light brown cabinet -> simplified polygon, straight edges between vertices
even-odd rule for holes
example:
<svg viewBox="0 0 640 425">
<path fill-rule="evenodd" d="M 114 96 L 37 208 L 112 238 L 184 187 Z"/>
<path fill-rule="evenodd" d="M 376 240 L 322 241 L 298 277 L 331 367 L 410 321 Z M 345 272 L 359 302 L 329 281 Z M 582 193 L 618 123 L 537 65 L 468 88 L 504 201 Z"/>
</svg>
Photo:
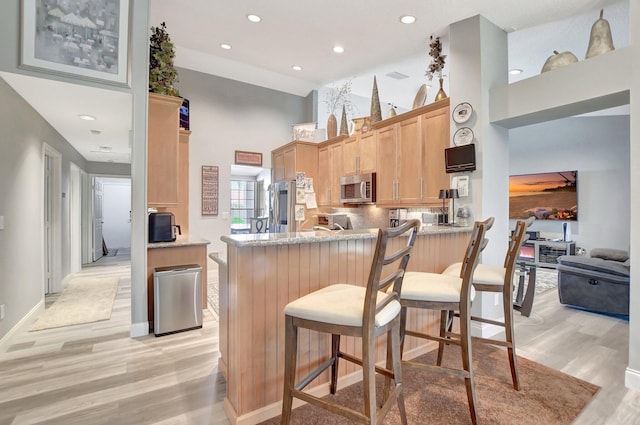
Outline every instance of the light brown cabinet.
<svg viewBox="0 0 640 425">
<path fill-rule="evenodd" d="M 273 181 L 292 180 L 296 179 L 296 172 L 305 172 L 307 177 L 316 178 L 318 169 L 318 153 L 317 144 L 304 142 L 294 141 L 273 151 L 272 152 Z"/>
<path fill-rule="evenodd" d="M 377 156 L 380 160 L 377 164 L 377 204 L 386 206 L 437 205 L 439 188 L 449 188 L 449 176 L 445 173 L 444 158 L 444 149 L 449 146 L 449 99 L 418 109 L 392 120 L 379 124 L 373 129 L 377 134 Z"/>
<path fill-rule="evenodd" d="M 179 109 L 182 103 L 182 98 L 149 93 L 148 118 L 148 139 L 147 204 L 154 207 L 175 206 L 179 203 Z"/>
<path fill-rule="evenodd" d="M 318 150 L 318 177 L 315 190 L 317 197 L 317 202 L 319 206 L 340 206 L 340 195 L 339 178 L 344 174 L 343 165 L 343 145 L 341 141 L 320 146 Z"/>
<path fill-rule="evenodd" d="M 351 136 L 343 141 L 343 155 L 344 160 L 343 167 L 343 175 L 351 175 L 362 174 L 376 171 L 376 133 L 372 131 L 364 134 L 359 134 Z"/>
<path fill-rule="evenodd" d="M 433 204 L 440 205 L 442 201 L 438 197 L 440 189 L 450 188 L 450 178 L 445 169 L 444 150 L 450 146 L 450 137 L 449 107 L 445 107 L 438 110 L 426 113 L 422 117 L 423 156 L 422 163 L 423 164 L 422 171 L 423 181 L 422 202 L 426 204 Z"/>
</svg>

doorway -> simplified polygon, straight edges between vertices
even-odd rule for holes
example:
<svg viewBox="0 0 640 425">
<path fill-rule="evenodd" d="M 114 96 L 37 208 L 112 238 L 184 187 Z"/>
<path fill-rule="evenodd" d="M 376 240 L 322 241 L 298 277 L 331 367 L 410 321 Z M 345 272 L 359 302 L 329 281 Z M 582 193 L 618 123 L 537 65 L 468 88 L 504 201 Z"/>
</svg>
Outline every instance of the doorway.
<svg viewBox="0 0 640 425">
<path fill-rule="evenodd" d="M 258 167 L 231 165 L 230 197 L 231 233 L 249 233 L 253 232 L 251 223 L 254 219 L 267 217 L 268 212 L 268 187 L 271 182 L 270 169 Z"/>
<path fill-rule="evenodd" d="M 120 255 L 124 252 L 130 252 L 131 244 L 131 179 L 126 177 L 94 177 L 94 262 L 104 255 L 111 256 Z"/>
<path fill-rule="evenodd" d="M 62 245 L 61 238 L 61 197 L 56 195 L 61 194 L 61 154 L 44 142 L 43 147 L 43 260 L 43 293 L 48 294 L 61 292 L 61 249 Z"/>
</svg>

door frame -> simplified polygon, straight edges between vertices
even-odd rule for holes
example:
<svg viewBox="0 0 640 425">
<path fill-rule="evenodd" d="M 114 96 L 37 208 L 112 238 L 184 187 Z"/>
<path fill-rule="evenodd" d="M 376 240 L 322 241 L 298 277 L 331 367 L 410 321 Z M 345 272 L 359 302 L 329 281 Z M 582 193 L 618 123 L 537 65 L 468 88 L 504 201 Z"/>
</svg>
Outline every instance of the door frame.
<svg viewBox="0 0 640 425">
<path fill-rule="evenodd" d="M 62 288 L 61 269 L 61 258 L 62 240 L 61 236 L 62 212 L 62 190 L 61 186 L 62 170 L 62 154 L 45 142 L 43 142 L 42 155 L 42 206 L 41 221 L 42 229 L 41 246 L 43 255 L 42 258 L 42 274 L 43 294 L 61 292 Z M 45 230 L 45 195 L 49 189 L 50 191 L 48 198 L 51 215 L 51 249 L 46 245 Z M 51 183 L 49 187 L 45 184 L 45 170 L 47 157 L 51 157 L 51 162 L 52 168 Z M 47 278 L 46 263 L 48 259 L 51 265 L 51 279 L 49 285 L 47 285 Z"/>
<path fill-rule="evenodd" d="M 82 171 L 74 162 L 70 162 L 69 189 L 69 242 L 70 246 L 69 273 L 72 274 L 81 271 L 82 263 L 82 254 L 81 250 L 82 242 L 82 235 L 81 231 L 82 227 Z"/>
</svg>

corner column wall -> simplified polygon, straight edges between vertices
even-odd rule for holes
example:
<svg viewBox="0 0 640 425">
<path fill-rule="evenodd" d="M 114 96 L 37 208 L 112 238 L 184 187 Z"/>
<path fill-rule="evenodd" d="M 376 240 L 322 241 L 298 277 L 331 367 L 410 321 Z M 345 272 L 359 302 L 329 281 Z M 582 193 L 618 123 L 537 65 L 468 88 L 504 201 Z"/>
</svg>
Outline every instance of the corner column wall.
<svg viewBox="0 0 640 425">
<path fill-rule="evenodd" d="M 473 113 L 470 119 L 463 124 L 458 124 L 451 120 L 451 136 L 462 126 L 472 127 L 475 136 L 477 169 L 469 174 L 470 178 L 469 197 L 460 200 L 459 205 L 467 204 L 471 207 L 474 220 L 483 220 L 491 216 L 496 218 L 495 224 L 488 234 L 490 242 L 482 255 L 482 263 L 502 266 L 508 245 L 509 228 L 508 211 L 508 130 L 491 124 L 489 114 L 489 90 L 493 87 L 508 83 L 508 56 L 507 33 L 483 17 L 478 15 L 450 25 L 449 30 L 450 93 L 452 111 L 460 102 L 469 102 L 473 108 Z M 478 294 L 472 309 L 473 313 L 488 318 L 500 318 L 502 314 L 501 302 L 497 294 Z M 474 323 L 473 334 L 479 336 L 489 336 L 499 331 L 497 327 Z"/>
</svg>

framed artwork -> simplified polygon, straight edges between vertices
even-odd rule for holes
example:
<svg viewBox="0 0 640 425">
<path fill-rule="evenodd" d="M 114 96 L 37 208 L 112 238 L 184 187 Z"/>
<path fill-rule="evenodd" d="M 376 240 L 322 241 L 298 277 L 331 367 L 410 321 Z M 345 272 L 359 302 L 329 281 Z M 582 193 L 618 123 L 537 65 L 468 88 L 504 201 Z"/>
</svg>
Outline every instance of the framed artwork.
<svg viewBox="0 0 640 425">
<path fill-rule="evenodd" d="M 219 170 L 218 166 L 202 166 L 202 215 L 218 215 L 218 192 Z"/>
<path fill-rule="evenodd" d="M 262 153 L 256 152 L 235 151 L 235 164 L 237 165 L 260 166 L 262 166 Z"/>
<path fill-rule="evenodd" d="M 292 140 L 304 141 L 313 142 L 315 139 L 315 134 L 317 127 L 317 123 L 313 122 L 311 123 L 307 123 L 297 124 L 292 126 Z"/>
<path fill-rule="evenodd" d="M 129 0 L 95 0 L 90 2 L 83 0 L 21 0 L 21 48 L 20 67 L 30 69 L 117 85 L 128 86 Z"/>
</svg>

